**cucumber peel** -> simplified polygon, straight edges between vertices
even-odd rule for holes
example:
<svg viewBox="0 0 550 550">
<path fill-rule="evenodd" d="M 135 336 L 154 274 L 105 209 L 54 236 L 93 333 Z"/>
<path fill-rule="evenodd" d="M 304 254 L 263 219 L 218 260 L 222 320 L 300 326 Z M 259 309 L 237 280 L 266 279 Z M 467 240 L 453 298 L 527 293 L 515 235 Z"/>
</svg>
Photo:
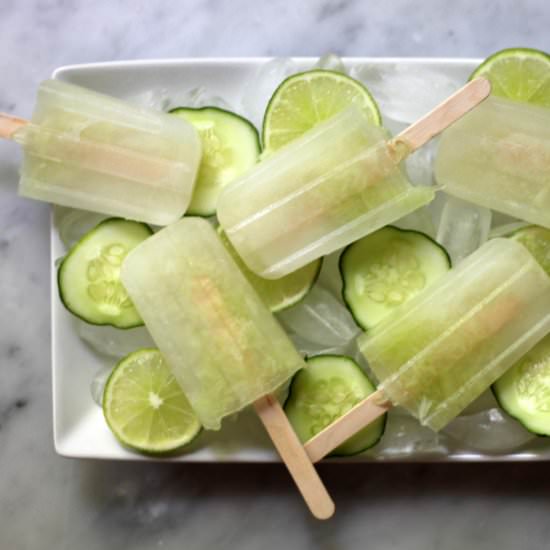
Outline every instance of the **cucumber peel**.
<svg viewBox="0 0 550 550">
<path fill-rule="evenodd" d="M 217 200 L 222 189 L 253 166 L 258 160 L 260 152 L 260 140 L 258 132 L 251 122 L 237 114 L 217 107 L 203 107 L 199 108 L 179 107 L 171 110 L 170 114 L 183 118 L 197 129 L 201 139 L 203 149 L 203 153 L 191 202 L 187 211 L 187 215 L 211 216 L 216 213 Z"/>
<path fill-rule="evenodd" d="M 344 249 L 340 257 L 339 266 L 342 279 L 342 298 L 358 325 L 365 330 L 371 329 L 396 307 L 414 297 L 447 272 L 451 267 L 451 260 L 445 249 L 428 236 L 418 231 L 400 229 L 393 226 L 387 226 L 353 243 Z"/>
<path fill-rule="evenodd" d="M 313 437 L 323 429 L 350 410 L 354 406 L 376 390 L 375 387 L 358 364 L 351 357 L 340 355 L 321 355 L 306 358 L 307 367 L 298 372 L 292 380 L 284 409 L 299 439 L 304 443 Z M 384 433 L 387 415 L 383 415 L 368 426 L 357 433 L 333 451 L 330 456 L 349 456 L 361 453 L 375 445 Z"/>
<path fill-rule="evenodd" d="M 540 436 L 550 436 L 550 335 L 543 339 L 492 385 L 492 390 L 499 405 L 506 413 L 520 422 L 529 431 Z"/>
<path fill-rule="evenodd" d="M 78 241 L 64 258 L 59 266 L 57 276 L 59 296 L 64 306 L 73 314 L 89 324 L 108 325 L 123 329 L 141 326 L 143 322 L 122 284 L 119 277 L 122 262 L 129 252 L 152 234 L 151 228 L 143 223 L 115 218 L 111 218 L 101 222 Z"/>
</svg>

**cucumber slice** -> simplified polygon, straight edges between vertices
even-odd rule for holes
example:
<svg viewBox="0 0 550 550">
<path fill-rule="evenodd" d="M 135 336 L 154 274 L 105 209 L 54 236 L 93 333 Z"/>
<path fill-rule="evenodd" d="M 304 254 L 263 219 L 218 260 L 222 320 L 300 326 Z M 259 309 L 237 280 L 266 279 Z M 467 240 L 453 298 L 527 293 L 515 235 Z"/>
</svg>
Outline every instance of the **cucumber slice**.
<svg viewBox="0 0 550 550">
<path fill-rule="evenodd" d="M 532 225 L 516 231 L 509 237 L 519 242 L 525 246 L 549 276 L 550 274 L 550 229 L 534 225 Z"/>
<path fill-rule="evenodd" d="M 109 427 L 117 439 L 128 448 L 147 454 L 163 454 L 172 453 L 188 445 L 201 432 L 201 425 L 183 392 L 158 349 L 140 349 L 123 358 L 115 367 L 106 383 L 102 402 L 104 416 Z"/>
<path fill-rule="evenodd" d="M 215 107 L 192 108 L 180 107 L 169 111 L 173 115 L 181 117 L 193 125 L 198 131 L 202 141 L 203 153 L 196 184 L 192 199 L 186 215 L 213 216 L 216 212 L 217 200 L 222 188 L 252 167 L 257 162 L 260 152 L 260 140 L 258 132 L 251 122 L 235 113 Z"/>
<path fill-rule="evenodd" d="M 305 359 L 308 367 L 298 372 L 292 380 L 288 398 L 284 406 L 285 411 L 298 437 L 302 442 L 306 442 L 369 395 L 375 391 L 374 386 L 358 364 L 351 357 L 336 355 L 321 355 Z M 387 415 L 384 415 L 352 437 L 332 452 L 330 456 L 348 456 L 360 453 L 375 445 L 384 433 Z"/>
<path fill-rule="evenodd" d="M 517 420 L 529 431 L 538 435 L 550 436 L 550 335 L 548 335 L 533 348 L 492 385 L 492 390 L 499 404 L 504 411 Z"/>
<path fill-rule="evenodd" d="M 130 299 L 119 278 L 120 269 L 124 259 L 129 252 L 152 234 L 151 228 L 145 224 L 116 218 L 110 218 L 100 223 L 93 229 L 84 235 L 71 249 L 60 265 L 58 271 L 58 288 L 61 301 L 70 312 L 88 323 L 98 325 L 111 325 L 118 328 L 131 328 L 144 324 Z"/>
<path fill-rule="evenodd" d="M 250 283 L 254 288 L 264 303 L 273 313 L 281 311 L 294 305 L 301 301 L 308 293 L 311 289 L 316 281 L 321 269 L 322 262 L 322 258 L 316 260 L 294 272 L 291 273 L 279 279 L 273 280 L 264 279 L 249 270 L 236 251 L 220 226 L 218 226 L 217 231 L 224 245 L 242 272 Z"/>
<path fill-rule="evenodd" d="M 340 258 L 340 270 L 343 282 L 342 293 L 343 299 L 358 325 L 365 330 L 372 328 L 397 306 L 407 301 L 434 282 L 451 268 L 451 260 L 446 250 L 425 234 L 411 230 L 404 230 L 391 226 L 387 226 L 349 245 L 343 252 Z"/>
</svg>

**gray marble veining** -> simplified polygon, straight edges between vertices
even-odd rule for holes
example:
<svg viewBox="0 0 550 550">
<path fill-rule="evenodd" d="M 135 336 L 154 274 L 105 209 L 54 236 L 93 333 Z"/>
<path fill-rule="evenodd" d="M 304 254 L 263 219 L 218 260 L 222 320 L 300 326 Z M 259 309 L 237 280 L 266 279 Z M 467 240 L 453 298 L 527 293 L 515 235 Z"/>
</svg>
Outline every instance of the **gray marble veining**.
<svg viewBox="0 0 550 550">
<path fill-rule="evenodd" d="M 0 143 L 0 463 L 0 550 L 73 549 L 85 550 L 183 548 L 187 550 L 219 548 L 262 549 L 278 548 L 434 550 L 515 548 L 540 549 L 549 547 L 550 478 L 547 465 L 375 465 L 325 466 L 320 469 L 338 505 L 337 517 L 326 525 L 314 522 L 307 514 L 282 467 L 274 465 L 172 465 L 69 461 L 56 456 L 52 446 L 49 301 L 49 207 L 16 197 L 18 150 L 13 144 Z M 51 0 L 0 0 L 0 34 L 2 38 L 0 110 L 30 116 L 36 84 L 59 65 L 106 60 L 195 56 L 318 55 L 331 51 L 344 55 L 393 56 L 484 56 L 503 47 L 522 45 L 548 49 L 549 4 L 545 1 L 416 1 L 366 2 L 355 0 L 284 2 L 190 0 L 184 2 Z"/>
</svg>

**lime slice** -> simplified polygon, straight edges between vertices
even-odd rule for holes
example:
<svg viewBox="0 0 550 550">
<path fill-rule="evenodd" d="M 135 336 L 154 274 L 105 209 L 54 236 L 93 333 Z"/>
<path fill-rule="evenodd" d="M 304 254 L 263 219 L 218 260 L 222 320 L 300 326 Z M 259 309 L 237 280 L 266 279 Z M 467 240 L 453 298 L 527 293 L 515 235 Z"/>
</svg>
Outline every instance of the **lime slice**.
<svg viewBox="0 0 550 550">
<path fill-rule="evenodd" d="M 525 246 L 549 276 L 550 274 L 550 229 L 538 226 L 528 226 L 517 231 L 511 235 L 511 238 L 521 243 Z"/>
<path fill-rule="evenodd" d="M 486 76 L 492 84 L 492 94 L 498 96 L 542 106 L 550 107 L 550 55 L 542 51 L 525 48 L 503 49 L 486 59 L 470 76 L 470 80 L 479 76 Z"/>
<path fill-rule="evenodd" d="M 276 280 L 269 280 L 258 276 L 249 269 L 242 260 L 232 245 L 220 226 L 218 226 L 217 230 L 224 245 L 242 272 L 253 287 L 266 306 L 273 312 L 277 312 L 294 305 L 305 297 L 310 290 L 317 279 L 322 265 L 322 259 L 316 260 L 294 272 Z"/>
<path fill-rule="evenodd" d="M 118 363 L 107 381 L 103 398 L 103 412 L 110 429 L 122 444 L 137 451 L 149 454 L 162 454 L 172 452 L 190 443 L 202 429 L 199 421 L 161 354 L 157 349 L 142 349 L 128 355 Z"/>
<path fill-rule="evenodd" d="M 357 105 L 374 125 L 381 125 L 381 117 L 377 104 L 365 86 L 359 82 L 342 73 L 324 70 L 313 70 L 291 76 L 282 82 L 271 97 L 264 116 L 262 136 L 264 150 L 274 151 L 298 137 L 319 123 L 330 118 L 351 105 Z"/>
</svg>

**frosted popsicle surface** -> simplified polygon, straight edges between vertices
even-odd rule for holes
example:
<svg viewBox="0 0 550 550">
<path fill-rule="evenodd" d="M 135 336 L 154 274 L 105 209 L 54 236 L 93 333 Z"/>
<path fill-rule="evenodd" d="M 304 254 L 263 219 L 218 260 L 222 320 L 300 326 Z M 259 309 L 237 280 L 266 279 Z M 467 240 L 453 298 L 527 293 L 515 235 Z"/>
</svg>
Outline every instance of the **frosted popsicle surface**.
<svg viewBox="0 0 550 550">
<path fill-rule="evenodd" d="M 20 193 L 25 196 L 54 203 L 162 225 L 175 221 L 183 215 L 190 202 L 201 154 L 200 139 L 192 126 L 179 118 L 129 104 L 123 101 L 57 80 L 49 80 L 42 83 L 38 92 L 37 102 L 31 123 L 17 132 L 14 138 L 24 146 L 24 156 L 20 184 Z"/>
<path fill-rule="evenodd" d="M 444 186 L 447 192 L 467 200 L 536 224 L 550 227 L 550 109 L 495 97 L 490 97 L 449 128 L 443 132 L 435 164 L 435 176 L 438 183 Z"/>
<path fill-rule="evenodd" d="M 395 310 L 369 333 L 361 336 L 358 341 L 359 347 L 380 382 L 380 386 L 393 402 L 406 408 L 424 424 L 435 430 L 441 429 L 486 389 L 550 330 L 550 279 L 522 245 L 507 239 L 494 239 L 485 244 L 427 290 Z"/>
<path fill-rule="evenodd" d="M 266 278 L 279 278 L 401 217 L 432 200 L 435 192 L 430 187 L 413 187 L 391 157 L 386 144 L 388 134 L 384 129 L 371 125 L 358 109 L 350 108 L 313 129 L 265 159 L 250 171 L 223 191 L 218 204 L 218 217 L 228 237 L 250 269 Z"/>
<path fill-rule="evenodd" d="M 134 249 L 124 262 L 121 275 L 124 284 L 151 334 L 204 426 L 209 429 L 218 429 L 222 418 L 237 411 L 280 386 L 305 364 L 284 331 L 267 309 L 229 255 L 211 225 L 203 219 L 187 218 L 165 228 Z"/>
</svg>

